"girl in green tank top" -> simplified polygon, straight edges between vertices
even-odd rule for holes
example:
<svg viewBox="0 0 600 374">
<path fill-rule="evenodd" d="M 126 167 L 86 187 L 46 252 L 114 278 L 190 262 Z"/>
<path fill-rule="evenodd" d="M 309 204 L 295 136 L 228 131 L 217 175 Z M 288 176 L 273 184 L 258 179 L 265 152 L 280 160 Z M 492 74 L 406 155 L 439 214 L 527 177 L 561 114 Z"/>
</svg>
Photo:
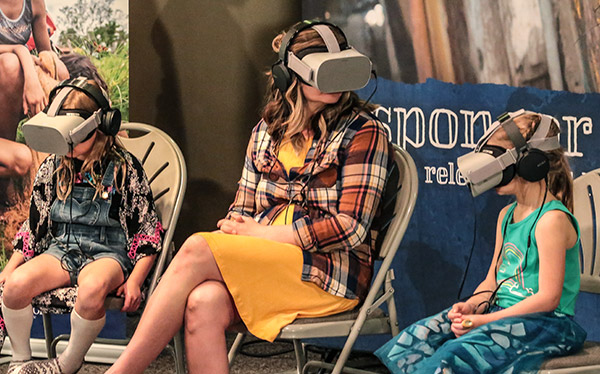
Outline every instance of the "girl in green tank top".
<svg viewBox="0 0 600 374">
<path fill-rule="evenodd" d="M 569 354 L 580 349 L 587 334 L 572 318 L 579 287 L 579 227 L 572 213 L 572 177 L 561 147 L 543 152 L 549 171 L 536 180 L 525 174 L 519 163 L 530 149 L 521 148 L 512 173 L 504 166 L 503 180 L 495 189 L 499 195 L 514 195 L 517 201 L 501 210 L 497 220 L 494 256 L 486 277 L 467 301 L 458 303 L 436 315 L 421 320 L 408 327 L 375 353 L 393 373 L 479 373 L 535 373 L 546 357 Z M 483 144 L 497 153 L 492 156 L 497 158 L 515 148 L 515 138 L 520 133 L 526 146 L 537 130 L 542 118 L 539 114 L 527 112 L 508 119 L 513 122 L 512 129 L 505 129 L 504 120 Z M 544 138 L 556 137 L 560 130 L 553 119 Z"/>
</svg>

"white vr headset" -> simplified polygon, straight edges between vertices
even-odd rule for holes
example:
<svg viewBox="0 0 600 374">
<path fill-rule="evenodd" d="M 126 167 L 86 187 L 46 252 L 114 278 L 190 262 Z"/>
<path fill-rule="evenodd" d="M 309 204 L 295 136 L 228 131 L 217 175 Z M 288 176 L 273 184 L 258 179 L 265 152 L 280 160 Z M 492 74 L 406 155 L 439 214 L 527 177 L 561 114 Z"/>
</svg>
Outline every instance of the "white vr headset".
<svg viewBox="0 0 600 374">
<path fill-rule="evenodd" d="M 272 67 L 272 74 L 275 84 L 281 92 L 285 93 L 292 83 L 292 78 L 294 73 L 304 82 L 316 88 L 320 91 L 326 93 L 342 92 L 356 90 L 366 86 L 371 76 L 372 64 L 368 57 L 348 46 L 346 42 L 339 44 L 332 28 L 339 30 L 345 41 L 346 38 L 342 30 L 333 24 L 325 22 L 310 22 L 306 21 L 295 26 L 285 34 L 282 40 L 279 55 L 279 59 Z M 307 28 L 311 28 L 319 33 L 325 44 L 326 48 L 320 47 L 308 48 L 295 54 L 288 49 L 298 34 Z"/>
<path fill-rule="evenodd" d="M 492 125 L 481 138 L 473 151 L 462 156 L 457 159 L 457 165 L 460 172 L 466 180 L 471 192 L 474 197 L 490 189 L 508 184 L 516 174 L 528 181 L 535 182 L 544 179 L 547 175 L 550 167 L 548 157 L 544 152 L 560 148 L 558 136 L 547 137 L 551 123 L 557 121 L 553 117 L 543 114 L 522 110 L 501 115 Z M 541 121 L 531 138 L 526 142 L 513 119 L 524 114 L 535 114 L 541 116 Z M 510 149 L 505 149 L 501 147 L 487 144 L 489 138 L 500 128 L 504 128 L 515 147 Z"/>
<path fill-rule="evenodd" d="M 108 100 L 99 88 L 88 83 L 84 77 L 63 81 L 50 92 L 50 103 L 44 111 L 40 112 L 23 124 L 22 130 L 27 144 L 36 151 L 60 155 L 67 155 L 75 146 L 88 139 L 97 128 L 108 135 L 115 135 L 118 131 L 121 120 L 120 111 L 110 108 Z M 100 108 L 91 114 L 85 111 L 72 109 L 61 109 L 66 97 L 74 90 L 81 91 L 96 102 Z"/>
</svg>

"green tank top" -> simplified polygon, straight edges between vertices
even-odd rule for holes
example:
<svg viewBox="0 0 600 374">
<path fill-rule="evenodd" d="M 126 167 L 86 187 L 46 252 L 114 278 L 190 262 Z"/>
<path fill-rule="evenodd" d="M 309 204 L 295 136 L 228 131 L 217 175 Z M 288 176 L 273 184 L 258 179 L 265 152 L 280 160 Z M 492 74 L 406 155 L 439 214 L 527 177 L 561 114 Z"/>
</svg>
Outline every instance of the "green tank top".
<svg viewBox="0 0 600 374">
<path fill-rule="evenodd" d="M 539 208 L 519 222 L 513 222 L 513 214 L 516 205 L 516 201 L 509 208 L 502 222 L 503 246 L 501 260 L 496 279 L 499 284 L 504 281 L 497 293 L 496 305 L 507 308 L 538 292 L 539 262 L 539 254 L 534 233 L 539 217 L 536 221 Z M 546 203 L 541 208 L 540 218 L 547 212 L 553 210 L 560 210 L 569 215 L 576 230 L 578 237 L 576 244 L 566 251 L 565 274 L 563 288 L 559 306 L 556 311 L 569 315 L 574 315 L 575 304 L 580 285 L 580 270 L 579 259 L 580 231 L 579 226 L 575 218 L 559 200 L 554 200 Z M 528 250 L 528 241 L 531 234 L 531 243 Z"/>
</svg>

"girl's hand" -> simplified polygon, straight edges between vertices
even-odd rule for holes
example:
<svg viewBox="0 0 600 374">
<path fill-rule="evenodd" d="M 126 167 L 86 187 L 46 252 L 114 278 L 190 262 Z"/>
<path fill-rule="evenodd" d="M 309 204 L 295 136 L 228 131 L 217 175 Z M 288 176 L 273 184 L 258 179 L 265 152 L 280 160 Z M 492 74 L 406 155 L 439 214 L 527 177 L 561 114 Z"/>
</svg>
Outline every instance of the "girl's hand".
<svg viewBox="0 0 600 374">
<path fill-rule="evenodd" d="M 35 115 L 44 109 L 47 104 L 47 98 L 37 77 L 34 79 L 25 82 L 23 94 L 23 109 L 25 114 L 31 116 Z"/>
<path fill-rule="evenodd" d="M 124 305 L 121 311 L 126 312 L 132 312 L 138 309 L 141 303 L 141 293 L 140 286 L 133 282 L 127 281 L 118 288 L 116 292 L 117 296 L 123 296 L 125 300 Z"/>
<path fill-rule="evenodd" d="M 229 219 L 224 219 L 220 220 L 217 224 L 218 227 L 223 233 L 235 235 L 241 235 L 257 237 L 265 237 L 265 231 L 267 227 L 255 221 L 253 218 L 242 216 L 236 213 L 232 213 Z"/>
<path fill-rule="evenodd" d="M 4 271 L 0 272 L 0 285 L 5 283 L 5 282 L 10 276 L 12 272 L 5 269 Z"/>
<path fill-rule="evenodd" d="M 461 302 L 454 304 L 451 309 L 448 313 L 448 317 L 451 321 L 457 318 L 461 318 L 464 315 L 471 314 L 475 313 L 476 306 L 473 304 L 464 302 Z"/>
<path fill-rule="evenodd" d="M 486 315 L 476 314 L 465 314 L 458 318 L 452 319 L 451 331 L 456 335 L 454 336 L 459 337 L 478 327 L 483 325 L 487 323 Z"/>
</svg>

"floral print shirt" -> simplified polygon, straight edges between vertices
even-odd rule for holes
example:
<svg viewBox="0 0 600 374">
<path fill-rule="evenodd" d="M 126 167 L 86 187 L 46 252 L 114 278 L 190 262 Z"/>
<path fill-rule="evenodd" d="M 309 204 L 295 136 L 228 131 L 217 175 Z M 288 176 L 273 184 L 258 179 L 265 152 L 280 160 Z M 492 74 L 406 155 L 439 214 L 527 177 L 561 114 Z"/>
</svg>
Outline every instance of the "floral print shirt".
<svg viewBox="0 0 600 374">
<path fill-rule="evenodd" d="M 134 266 L 141 257 L 157 253 L 161 249 L 162 239 L 162 228 L 154 202 L 151 189 L 142 165 L 133 155 L 121 148 L 116 148 L 122 160 L 113 160 L 117 168 L 116 179 L 116 188 L 112 196 L 111 208 L 109 214 L 119 221 L 126 237 L 126 245 L 124 249 Z M 58 163 L 57 155 L 51 155 L 40 165 L 33 185 L 29 217 L 22 225 L 13 242 L 14 250 L 22 254 L 27 260 L 44 252 L 48 247 L 53 235 L 53 223 L 50 218 L 50 209 L 57 196 L 56 192 L 57 176 L 55 170 Z M 118 162 L 125 162 L 125 173 L 123 187 L 119 189 L 123 171 Z M 85 178 L 77 175 L 75 183 L 86 184 Z M 109 164 L 108 160 L 104 160 L 103 169 Z M 98 174 L 103 175 L 105 170 L 98 170 Z M 74 167 L 78 168 L 78 161 Z"/>
</svg>

